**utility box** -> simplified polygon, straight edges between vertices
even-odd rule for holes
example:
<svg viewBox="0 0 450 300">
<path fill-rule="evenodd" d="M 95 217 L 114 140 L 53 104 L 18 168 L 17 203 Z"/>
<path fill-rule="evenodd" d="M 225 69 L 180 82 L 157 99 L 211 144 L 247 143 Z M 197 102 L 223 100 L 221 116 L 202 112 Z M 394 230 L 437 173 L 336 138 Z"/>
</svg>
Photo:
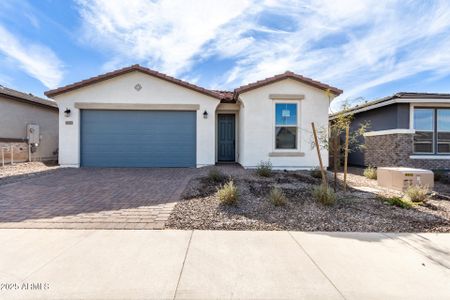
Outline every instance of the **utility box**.
<svg viewBox="0 0 450 300">
<path fill-rule="evenodd" d="M 377 179 L 378 185 L 384 187 L 401 191 L 405 191 L 408 187 L 413 185 L 418 186 L 427 186 L 431 190 L 434 186 L 434 173 L 430 170 L 420 169 L 400 167 L 381 167 L 377 169 Z"/>
<path fill-rule="evenodd" d="M 40 138 L 39 125 L 33 124 L 27 124 L 27 134 L 28 144 L 31 144 L 35 146 L 38 146 L 40 142 Z"/>
</svg>

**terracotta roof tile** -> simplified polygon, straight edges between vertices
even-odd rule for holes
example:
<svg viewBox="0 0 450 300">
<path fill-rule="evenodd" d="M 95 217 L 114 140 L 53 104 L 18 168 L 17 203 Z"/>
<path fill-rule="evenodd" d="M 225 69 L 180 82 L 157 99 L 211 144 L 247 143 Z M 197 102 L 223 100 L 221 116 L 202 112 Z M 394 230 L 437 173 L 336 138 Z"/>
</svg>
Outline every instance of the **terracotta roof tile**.
<svg viewBox="0 0 450 300">
<path fill-rule="evenodd" d="M 97 76 L 68 85 L 52 90 L 45 92 L 45 96 L 51 97 L 74 90 L 85 86 L 107 80 L 130 72 L 137 71 L 159 78 L 198 92 L 218 99 L 221 99 L 219 94 L 212 91 L 181 80 L 156 71 L 141 66 L 137 64 L 131 66 L 120 69 Z"/>
<path fill-rule="evenodd" d="M 120 69 L 97 76 L 45 92 L 45 95 L 51 97 L 93 84 L 119 76 L 134 71 L 139 71 L 144 73 L 173 83 L 218 99 L 226 103 L 231 103 L 235 102 L 239 94 L 284 79 L 290 78 L 324 90 L 329 90 L 334 94 L 338 95 L 342 93 L 342 90 L 330 86 L 295 73 L 289 71 L 272 77 L 239 87 L 233 91 L 215 90 L 210 90 L 181 80 L 136 64 L 131 66 Z"/>
<path fill-rule="evenodd" d="M 219 94 L 221 98 L 222 102 L 227 103 L 234 103 L 235 101 L 234 97 L 234 93 L 233 91 L 215 90 L 211 90 L 214 92 Z"/>
<path fill-rule="evenodd" d="M 235 89 L 235 94 L 239 94 L 273 83 L 282 80 L 290 78 L 291 79 L 297 80 L 308 85 L 310 85 L 323 90 L 330 90 L 333 94 L 338 95 L 342 94 L 343 91 L 339 89 L 320 82 L 304 76 L 295 73 L 290 71 L 286 71 L 286 72 L 252 83 L 245 85 Z"/>
</svg>

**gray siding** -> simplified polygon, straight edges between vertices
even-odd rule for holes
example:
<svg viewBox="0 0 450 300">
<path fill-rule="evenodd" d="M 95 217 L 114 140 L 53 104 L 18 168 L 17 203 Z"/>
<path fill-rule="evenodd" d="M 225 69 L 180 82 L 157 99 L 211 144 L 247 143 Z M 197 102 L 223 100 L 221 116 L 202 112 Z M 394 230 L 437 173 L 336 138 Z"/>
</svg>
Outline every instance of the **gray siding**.
<svg viewBox="0 0 450 300">
<path fill-rule="evenodd" d="M 87 167 L 196 167 L 196 112 L 176 111 L 124 111 L 83 110 L 81 114 L 81 165 Z"/>
<path fill-rule="evenodd" d="M 371 125 L 367 129 L 367 131 L 374 131 L 394 129 L 408 129 L 410 121 L 409 104 L 407 103 L 398 103 L 355 114 L 351 127 L 351 131 L 357 130 L 363 122 L 367 122 Z M 349 164 L 360 166 L 364 166 L 364 152 L 359 150 L 354 150 L 349 155 Z M 360 144 L 364 143 L 364 139 L 360 138 Z"/>
<path fill-rule="evenodd" d="M 0 138 L 17 139 L 21 139 L 25 140 L 27 136 L 26 131 L 26 125 L 30 123 L 38 124 L 40 128 L 40 134 L 42 137 L 40 144 L 36 152 L 32 154 L 32 159 L 40 159 L 44 160 L 49 159 L 56 159 L 56 155 L 54 153 L 58 148 L 58 110 L 56 109 L 47 108 L 10 99 L 0 96 Z"/>
</svg>

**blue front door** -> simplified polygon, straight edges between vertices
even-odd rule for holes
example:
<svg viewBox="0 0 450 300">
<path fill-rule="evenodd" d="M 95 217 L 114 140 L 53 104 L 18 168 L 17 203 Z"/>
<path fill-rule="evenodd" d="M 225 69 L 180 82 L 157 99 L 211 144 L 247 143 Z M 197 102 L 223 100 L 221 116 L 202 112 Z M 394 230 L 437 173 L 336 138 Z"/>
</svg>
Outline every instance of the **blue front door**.
<svg viewBox="0 0 450 300">
<path fill-rule="evenodd" d="M 235 114 L 219 114 L 218 117 L 218 161 L 235 161 Z"/>
<path fill-rule="evenodd" d="M 138 111 L 104 110 L 81 110 L 81 136 L 80 140 L 81 166 L 90 167 L 196 167 L 196 112 L 192 111 Z"/>
</svg>

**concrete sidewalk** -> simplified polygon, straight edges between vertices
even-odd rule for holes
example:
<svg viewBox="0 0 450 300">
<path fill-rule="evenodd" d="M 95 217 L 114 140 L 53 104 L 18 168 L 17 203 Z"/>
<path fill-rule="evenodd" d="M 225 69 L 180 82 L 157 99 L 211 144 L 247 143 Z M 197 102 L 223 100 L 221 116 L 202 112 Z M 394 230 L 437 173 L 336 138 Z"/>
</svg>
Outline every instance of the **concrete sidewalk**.
<svg viewBox="0 0 450 300">
<path fill-rule="evenodd" d="M 450 299 L 450 234 L 405 234 L 349 233 L 261 232 L 211 231 L 165 231 L 63 230 L 10 230 L 0 230 L 0 299 L 225 299 L 235 298 L 242 299 L 369 299 Z"/>
</svg>

